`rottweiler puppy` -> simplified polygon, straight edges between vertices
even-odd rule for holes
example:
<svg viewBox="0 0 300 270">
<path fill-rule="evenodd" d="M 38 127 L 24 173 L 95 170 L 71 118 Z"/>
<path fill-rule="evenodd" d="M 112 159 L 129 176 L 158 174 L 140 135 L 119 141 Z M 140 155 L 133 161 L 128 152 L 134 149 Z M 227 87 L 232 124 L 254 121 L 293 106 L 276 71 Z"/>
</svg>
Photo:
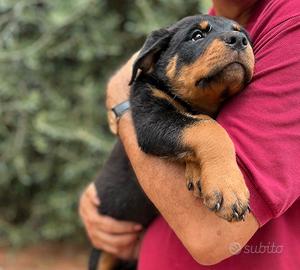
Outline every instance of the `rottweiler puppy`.
<svg viewBox="0 0 300 270">
<path fill-rule="evenodd" d="M 186 187 L 201 199 L 205 205 L 219 216 L 229 221 L 241 221 L 249 210 L 249 193 L 236 161 L 234 146 L 225 130 L 213 119 L 224 102 L 241 91 L 253 76 L 254 58 L 249 37 L 245 30 L 235 22 L 224 18 L 205 15 L 187 17 L 168 27 L 151 32 L 133 65 L 130 96 L 131 112 L 140 148 L 146 153 L 186 163 Z M 147 226 L 157 214 L 155 208 L 140 189 L 122 144 L 118 140 L 110 157 L 96 180 L 96 188 L 101 201 L 100 212 L 122 220 L 131 220 Z M 124 265 L 116 268 L 117 260 L 106 253 L 101 260 L 101 270 L 113 269 L 127 269 Z M 98 252 L 94 250 L 90 262 L 90 269 L 96 269 Z"/>
</svg>

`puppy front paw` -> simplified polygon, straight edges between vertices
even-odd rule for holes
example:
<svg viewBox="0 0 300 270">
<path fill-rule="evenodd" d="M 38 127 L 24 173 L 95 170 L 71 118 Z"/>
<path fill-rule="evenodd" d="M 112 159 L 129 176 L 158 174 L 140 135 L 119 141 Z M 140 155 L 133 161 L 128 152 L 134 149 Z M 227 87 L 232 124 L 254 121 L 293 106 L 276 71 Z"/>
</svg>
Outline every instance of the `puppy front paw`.
<svg viewBox="0 0 300 270">
<path fill-rule="evenodd" d="M 187 186 L 197 197 L 201 197 L 205 205 L 219 216 L 229 221 L 238 221 L 243 220 L 246 214 L 249 210 L 249 193 L 242 174 L 236 162 L 236 157 L 234 145 L 226 130 L 216 122 L 211 120 L 207 121 L 200 120 L 196 124 L 192 125 L 183 132 L 183 141 L 186 148 L 191 149 L 191 154 L 186 157 L 186 172 Z"/>
<path fill-rule="evenodd" d="M 230 222 L 244 220 L 246 214 L 250 211 L 249 204 L 249 199 L 250 195 L 242 174 L 236 163 L 231 166 L 224 166 L 224 164 L 213 164 L 211 165 L 203 166 L 201 172 L 201 189 L 203 201 L 205 205 L 219 216 Z"/>
<path fill-rule="evenodd" d="M 218 165 L 216 164 L 206 165 L 201 168 L 200 163 L 194 162 L 187 162 L 185 174 L 186 178 L 186 183 L 188 190 L 192 191 L 195 197 L 202 198 L 203 202 L 209 209 L 213 211 L 222 218 L 230 222 L 244 220 L 246 214 L 250 211 L 249 204 L 249 192 L 242 175 L 237 165 L 235 165 L 225 168 L 223 164 Z"/>
</svg>

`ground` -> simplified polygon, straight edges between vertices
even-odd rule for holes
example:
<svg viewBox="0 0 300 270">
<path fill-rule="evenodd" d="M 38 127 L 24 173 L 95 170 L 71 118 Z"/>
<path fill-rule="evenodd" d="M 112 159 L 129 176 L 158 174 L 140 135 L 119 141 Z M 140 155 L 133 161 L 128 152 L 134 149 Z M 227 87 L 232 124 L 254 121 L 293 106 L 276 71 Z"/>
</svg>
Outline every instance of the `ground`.
<svg viewBox="0 0 300 270">
<path fill-rule="evenodd" d="M 76 246 L 70 244 L 52 243 L 46 243 L 15 250 L 4 248 L 0 248 L 0 270 L 51 270 L 55 269 L 68 270 L 87 270 L 87 264 L 88 254 L 90 250 L 88 247 Z"/>
</svg>

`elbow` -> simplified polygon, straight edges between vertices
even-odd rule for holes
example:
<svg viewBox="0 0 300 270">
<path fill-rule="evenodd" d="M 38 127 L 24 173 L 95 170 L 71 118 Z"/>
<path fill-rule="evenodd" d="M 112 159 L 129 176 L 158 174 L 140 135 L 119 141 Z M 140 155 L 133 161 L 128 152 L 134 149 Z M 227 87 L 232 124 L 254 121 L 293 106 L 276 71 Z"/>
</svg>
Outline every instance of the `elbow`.
<svg viewBox="0 0 300 270">
<path fill-rule="evenodd" d="M 192 244 L 191 242 L 188 246 L 187 244 L 187 249 L 195 261 L 201 265 L 209 266 L 214 265 L 219 263 L 225 259 L 231 256 L 233 254 L 228 253 L 228 248 L 226 251 L 226 247 L 222 247 L 216 243 L 207 243 L 201 244 L 203 243 L 195 243 L 195 238 Z"/>
<path fill-rule="evenodd" d="M 190 250 L 190 253 L 194 260 L 201 265 L 207 266 L 211 266 L 219 263 L 220 262 L 226 258 L 221 258 L 213 256 L 211 253 L 212 251 L 208 249 L 200 250 L 201 249 L 196 249 L 194 250 Z"/>
<path fill-rule="evenodd" d="M 208 256 L 204 255 L 200 255 L 202 256 L 197 256 L 193 257 L 196 262 L 201 265 L 206 266 L 212 266 L 217 264 L 222 261 L 223 261 L 223 257 L 222 259 L 212 258 Z"/>
</svg>

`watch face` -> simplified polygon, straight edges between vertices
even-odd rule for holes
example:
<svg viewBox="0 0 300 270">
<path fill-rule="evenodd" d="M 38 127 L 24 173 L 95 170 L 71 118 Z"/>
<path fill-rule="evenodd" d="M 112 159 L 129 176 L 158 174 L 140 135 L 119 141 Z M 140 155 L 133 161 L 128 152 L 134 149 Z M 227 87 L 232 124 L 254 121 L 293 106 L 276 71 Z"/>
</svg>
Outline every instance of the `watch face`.
<svg viewBox="0 0 300 270">
<path fill-rule="evenodd" d="M 109 110 L 108 113 L 108 119 L 109 127 L 112 133 L 116 135 L 117 134 L 117 130 L 118 126 L 117 119 L 115 113 L 111 110 Z"/>
</svg>

